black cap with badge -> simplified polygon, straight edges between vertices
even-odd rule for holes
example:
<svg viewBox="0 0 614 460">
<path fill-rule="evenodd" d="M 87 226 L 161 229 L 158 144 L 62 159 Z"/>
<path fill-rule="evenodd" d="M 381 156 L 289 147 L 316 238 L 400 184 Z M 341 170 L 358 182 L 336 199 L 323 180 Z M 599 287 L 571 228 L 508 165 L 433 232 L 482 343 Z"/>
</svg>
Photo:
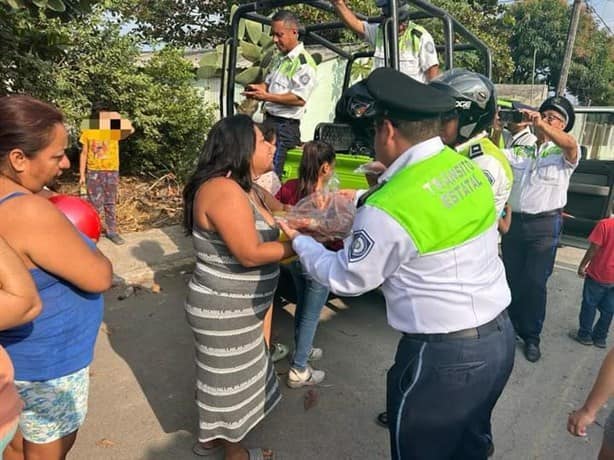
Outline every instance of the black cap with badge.
<svg viewBox="0 0 614 460">
<path fill-rule="evenodd" d="M 379 115 L 396 119 L 414 121 L 439 117 L 443 113 L 455 109 L 455 99 L 439 89 L 424 84 L 392 68 L 378 68 L 370 74 L 366 81 L 366 87 L 378 106 Z"/>
<path fill-rule="evenodd" d="M 539 108 L 539 112 L 542 113 L 546 110 L 553 110 L 557 112 L 565 117 L 566 125 L 563 131 L 567 132 L 571 130 L 575 122 L 575 112 L 571 103 L 565 97 L 559 96 L 554 96 L 545 100 Z"/>
</svg>

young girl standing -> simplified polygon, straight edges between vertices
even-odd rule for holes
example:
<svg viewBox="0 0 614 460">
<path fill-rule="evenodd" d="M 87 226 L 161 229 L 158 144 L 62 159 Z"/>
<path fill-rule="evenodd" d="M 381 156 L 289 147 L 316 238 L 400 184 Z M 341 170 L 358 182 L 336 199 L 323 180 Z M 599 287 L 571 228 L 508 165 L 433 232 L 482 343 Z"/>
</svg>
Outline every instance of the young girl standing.
<svg viewBox="0 0 614 460">
<path fill-rule="evenodd" d="M 321 311 L 328 297 L 329 288 L 318 283 L 303 271 L 300 261 L 297 259 L 288 265 L 295 284 L 297 297 L 295 316 L 295 350 L 287 380 L 287 385 L 291 388 L 298 388 L 308 385 L 314 385 L 322 382 L 325 376 L 325 371 L 312 369 L 308 362 L 317 360 L 322 357 L 322 349 L 312 347 Z M 276 196 L 283 204 L 294 205 L 303 198 L 315 192 L 322 191 L 328 183 L 334 172 L 335 160 L 335 154 L 331 145 L 321 141 L 311 141 L 304 145 L 299 171 L 299 178 L 287 181 L 282 187 Z M 338 249 L 339 242 L 335 242 L 337 246 L 330 249 Z"/>
</svg>

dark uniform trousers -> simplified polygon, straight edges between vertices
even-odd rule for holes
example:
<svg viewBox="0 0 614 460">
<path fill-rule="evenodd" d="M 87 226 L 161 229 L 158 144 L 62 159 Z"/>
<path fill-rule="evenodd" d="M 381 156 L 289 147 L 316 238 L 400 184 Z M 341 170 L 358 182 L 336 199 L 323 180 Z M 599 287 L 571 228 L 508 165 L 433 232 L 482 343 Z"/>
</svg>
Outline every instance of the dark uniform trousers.
<svg viewBox="0 0 614 460">
<path fill-rule="evenodd" d="M 561 231 L 562 217 L 560 210 L 537 214 L 513 213 L 511 226 L 509 232 L 502 237 L 502 252 L 506 273 L 507 280 L 512 294 L 512 302 L 509 308 L 510 317 L 518 335 L 527 343 L 539 344 L 545 316 L 547 297 L 547 281 L 553 270 L 554 262 Z"/>
<path fill-rule="evenodd" d="M 276 127 L 277 145 L 274 160 L 275 171 L 280 178 L 282 177 L 287 151 L 295 147 L 300 144 L 300 120 L 274 116 L 267 113 L 266 118 L 272 121 Z"/>
<path fill-rule="evenodd" d="M 456 337 L 452 334 L 404 334 L 398 346 L 394 364 L 387 374 L 387 408 L 393 460 L 485 460 L 492 442 L 491 413 L 512 371 L 514 360 L 515 345 L 514 332 L 508 316 L 505 311 L 494 320 L 477 329 L 476 337 Z"/>
</svg>

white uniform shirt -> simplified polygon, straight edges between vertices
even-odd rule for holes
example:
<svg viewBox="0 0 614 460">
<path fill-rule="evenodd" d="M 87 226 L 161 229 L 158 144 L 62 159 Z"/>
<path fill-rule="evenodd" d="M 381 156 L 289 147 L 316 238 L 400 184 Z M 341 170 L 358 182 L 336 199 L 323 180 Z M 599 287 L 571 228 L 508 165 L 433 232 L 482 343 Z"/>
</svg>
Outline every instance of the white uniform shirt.
<svg viewBox="0 0 614 460">
<path fill-rule="evenodd" d="M 504 208 L 509 198 L 512 188 L 512 184 L 505 173 L 505 171 L 499 160 L 490 155 L 483 154 L 477 157 L 471 158 L 484 173 L 492 188 L 495 200 L 495 207 L 497 212 L 497 216 L 501 216 Z"/>
<path fill-rule="evenodd" d="M 428 32 L 424 31 L 420 38 L 418 54 L 414 52 L 414 48 L 411 40 L 399 49 L 399 70 L 403 73 L 423 83 L 427 83 L 426 71 L 433 66 L 438 64 L 438 58 L 434 42 L 432 37 Z M 373 58 L 373 70 L 385 66 L 385 57 L 383 43 L 377 44 L 378 29 L 380 29 L 380 25 L 376 23 L 371 23 L 363 22 L 365 29 L 365 34 L 364 38 L 375 50 Z"/>
<path fill-rule="evenodd" d="M 535 145 L 537 141 L 537 137 L 533 133 L 528 126 L 514 134 L 505 129 L 502 133 L 504 140 L 505 148 L 511 148 L 517 146 L 531 146 Z"/>
<path fill-rule="evenodd" d="M 579 163 L 580 155 L 580 149 L 579 144 L 576 162 L 572 163 L 566 160 L 562 150 L 555 145 L 551 140 L 539 146 L 528 146 L 502 150 L 507 157 L 513 170 L 514 178 L 509 204 L 514 212 L 537 214 L 563 208 L 567 201 L 567 191 L 571 175 Z M 542 157 L 543 153 L 552 149 L 559 152 Z"/>
<path fill-rule="evenodd" d="M 264 80 L 268 87 L 268 92 L 274 94 L 280 94 L 291 93 L 299 97 L 306 102 L 309 98 L 316 84 L 316 69 L 309 63 L 301 64 L 293 75 L 289 77 L 280 71 L 281 64 L 285 61 L 295 59 L 302 53 L 306 53 L 303 44 L 299 42 L 297 46 L 285 55 L 278 55 L 274 64 Z M 305 106 L 293 106 L 280 104 L 269 102 L 264 102 L 264 110 L 270 114 L 270 115 L 301 120 L 305 111 Z"/>
<path fill-rule="evenodd" d="M 445 333 L 479 326 L 493 319 L 510 304 L 511 298 L 502 262 L 498 256 L 497 245 L 498 232 L 496 224 L 479 236 L 458 247 L 432 254 L 420 255 L 406 230 L 384 211 L 366 204 L 358 209 L 353 225 L 352 235 L 346 239 L 344 249 L 333 253 L 308 236 L 298 236 L 293 242 L 293 246 L 300 258 L 304 268 L 316 281 L 330 287 L 331 291 L 346 296 L 360 295 L 381 285 L 386 300 L 388 321 L 393 328 L 406 333 Z M 385 180 L 404 167 L 440 152 L 444 147 L 439 136 L 414 146 L 400 156 L 380 177 L 379 181 Z"/>
</svg>

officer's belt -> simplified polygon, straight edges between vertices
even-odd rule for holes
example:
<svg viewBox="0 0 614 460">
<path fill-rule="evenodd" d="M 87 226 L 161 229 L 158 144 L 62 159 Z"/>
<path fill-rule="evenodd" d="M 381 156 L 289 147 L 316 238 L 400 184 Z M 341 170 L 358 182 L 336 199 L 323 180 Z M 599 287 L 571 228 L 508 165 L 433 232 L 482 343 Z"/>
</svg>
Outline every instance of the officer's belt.
<svg viewBox="0 0 614 460">
<path fill-rule="evenodd" d="M 273 115 L 267 112 L 265 114 L 265 118 L 280 122 L 298 124 L 300 123 L 300 120 L 292 118 L 282 117 Z"/>
<path fill-rule="evenodd" d="M 535 218 L 550 217 L 554 216 L 559 215 L 562 213 L 562 209 L 558 209 L 532 214 L 529 213 L 515 212 L 512 213 L 512 216 L 516 215 L 520 218 L 525 219 Z"/>
<path fill-rule="evenodd" d="M 474 328 L 470 328 L 448 333 L 420 334 L 418 333 L 403 333 L 404 338 L 426 342 L 441 342 L 449 340 L 464 339 L 477 338 L 484 337 L 498 330 L 502 330 L 502 322 L 507 319 L 508 315 L 506 309 L 496 317 L 496 318 L 485 324 Z"/>
</svg>

